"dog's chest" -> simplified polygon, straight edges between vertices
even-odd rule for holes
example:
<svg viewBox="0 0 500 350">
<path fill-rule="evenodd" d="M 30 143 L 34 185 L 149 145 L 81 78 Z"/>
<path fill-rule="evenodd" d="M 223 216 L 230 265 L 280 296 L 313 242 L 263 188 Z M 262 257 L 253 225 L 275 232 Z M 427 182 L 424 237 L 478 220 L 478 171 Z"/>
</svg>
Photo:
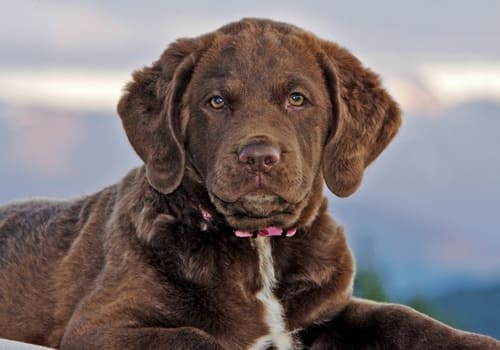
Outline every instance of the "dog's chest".
<svg viewBox="0 0 500 350">
<path fill-rule="evenodd" d="M 258 237 L 253 241 L 253 245 L 257 252 L 259 257 L 259 270 L 262 281 L 262 288 L 257 295 L 257 299 L 263 304 L 264 310 L 264 320 L 269 330 L 268 334 L 256 340 L 254 344 L 249 348 L 252 350 L 263 350 L 271 347 L 278 350 L 286 350 L 293 349 L 293 338 L 291 332 L 287 331 L 283 307 L 273 292 L 276 285 L 276 279 L 273 261 L 270 238 L 268 237 Z"/>
</svg>

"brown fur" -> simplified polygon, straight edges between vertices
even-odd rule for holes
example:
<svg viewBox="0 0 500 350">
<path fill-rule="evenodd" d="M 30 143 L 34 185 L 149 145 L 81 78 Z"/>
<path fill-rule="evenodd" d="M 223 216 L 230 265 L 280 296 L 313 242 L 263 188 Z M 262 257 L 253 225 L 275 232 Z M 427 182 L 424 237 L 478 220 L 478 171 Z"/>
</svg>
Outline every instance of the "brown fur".
<svg viewBox="0 0 500 350">
<path fill-rule="evenodd" d="M 287 330 L 294 333 L 296 348 L 325 349 L 499 349 L 499 343 L 490 338 L 457 331 L 403 306 L 373 303 L 351 297 L 354 263 L 342 229 L 326 214 L 327 204 L 322 194 L 323 182 L 338 196 L 348 196 L 359 187 L 364 168 L 376 158 L 394 136 L 400 124 L 400 111 L 375 75 L 346 50 L 290 25 L 264 20 L 246 19 L 195 39 L 182 39 L 172 44 L 154 64 L 135 72 L 117 108 L 128 138 L 145 165 L 132 171 L 119 183 L 90 196 L 71 201 L 33 201 L 0 207 L 0 337 L 69 349 L 247 349 L 268 332 L 264 304 L 256 297 L 264 283 L 259 271 L 259 256 L 252 238 L 236 238 L 233 230 L 259 230 L 269 226 L 299 229 L 294 238 L 270 237 L 277 286 L 272 290 L 282 306 Z M 269 172 L 255 174 L 238 160 L 238 153 L 248 144 L 266 144 L 280 150 L 280 159 Z M 295 107 L 286 101 L 293 91 L 307 96 L 305 106 Z M 227 105 L 219 110 L 212 109 L 207 101 L 214 95 L 223 96 Z M 214 218 L 205 220 L 200 209 L 206 210 Z"/>
</svg>

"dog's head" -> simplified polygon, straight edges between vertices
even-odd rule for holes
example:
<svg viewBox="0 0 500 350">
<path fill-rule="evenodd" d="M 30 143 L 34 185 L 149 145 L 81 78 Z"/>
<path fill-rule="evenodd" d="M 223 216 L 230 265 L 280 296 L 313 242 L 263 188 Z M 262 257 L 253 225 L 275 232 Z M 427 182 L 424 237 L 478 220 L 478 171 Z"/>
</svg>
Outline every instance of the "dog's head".
<svg viewBox="0 0 500 350">
<path fill-rule="evenodd" d="M 246 19 L 195 39 L 182 39 L 172 44 L 153 65 L 135 72 L 117 108 L 131 144 L 145 163 L 149 182 L 157 190 L 164 193 L 173 192 L 181 183 L 188 167 L 205 187 L 215 207 L 233 227 L 242 230 L 255 230 L 270 226 L 289 228 L 310 222 L 320 203 L 323 179 L 332 192 L 342 197 L 352 194 L 360 184 L 365 167 L 377 157 L 396 133 L 400 123 L 400 111 L 396 104 L 382 87 L 377 76 L 366 68 L 348 51 L 331 42 L 324 41 L 296 27 L 266 20 Z"/>
</svg>

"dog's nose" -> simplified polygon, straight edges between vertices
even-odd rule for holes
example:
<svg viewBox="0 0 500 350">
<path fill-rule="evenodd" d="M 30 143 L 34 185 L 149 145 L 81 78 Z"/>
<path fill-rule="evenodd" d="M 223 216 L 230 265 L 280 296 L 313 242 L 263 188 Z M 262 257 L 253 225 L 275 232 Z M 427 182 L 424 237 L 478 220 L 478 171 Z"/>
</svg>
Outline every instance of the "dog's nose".
<svg viewBox="0 0 500 350">
<path fill-rule="evenodd" d="M 247 166 L 249 171 L 254 172 L 260 172 L 264 173 L 270 171 L 272 167 L 278 163 L 280 159 L 280 150 L 276 147 L 270 144 L 264 143 L 255 143 L 244 146 L 241 150 L 239 154 L 239 162 Z"/>
</svg>

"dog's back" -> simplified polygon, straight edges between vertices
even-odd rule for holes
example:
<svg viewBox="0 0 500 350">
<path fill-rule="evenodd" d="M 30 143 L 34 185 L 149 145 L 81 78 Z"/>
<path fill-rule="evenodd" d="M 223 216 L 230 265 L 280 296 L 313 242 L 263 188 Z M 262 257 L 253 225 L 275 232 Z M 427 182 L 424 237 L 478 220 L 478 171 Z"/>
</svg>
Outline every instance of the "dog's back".
<svg viewBox="0 0 500 350">
<path fill-rule="evenodd" d="M 57 250 L 67 250 L 75 234 L 68 229 L 66 233 L 54 227 L 59 226 L 59 213 L 68 209 L 68 204 L 60 202 L 43 201 L 20 202 L 0 207 L 0 286 L 0 328 L 3 336 L 14 339 L 18 339 L 20 334 L 24 334 L 26 338 L 21 340 L 38 343 L 50 327 L 53 317 L 52 313 L 54 302 L 52 284 L 52 279 L 56 265 L 51 262 L 57 259 L 61 259 L 61 254 Z"/>
<path fill-rule="evenodd" d="M 70 285 L 70 275 L 75 269 L 80 268 L 83 276 L 88 269 L 95 270 L 95 261 L 90 261 L 72 269 L 65 268 L 73 247 L 78 244 L 78 238 L 84 226 L 89 225 L 92 214 L 90 208 L 95 208 L 101 195 L 96 195 L 72 201 L 36 200 L 12 203 L 0 207 L 0 328 L 3 337 L 34 343 L 46 344 L 50 333 L 62 321 L 61 316 L 67 312 L 63 310 L 72 308 L 71 302 L 76 291 L 80 295 L 86 290 L 80 285 Z M 69 304 L 67 298 L 61 300 L 62 294 L 70 295 Z M 85 241 L 89 249 L 94 245 L 92 241 Z M 71 265 L 81 260 L 72 257 Z"/>
</svg>

